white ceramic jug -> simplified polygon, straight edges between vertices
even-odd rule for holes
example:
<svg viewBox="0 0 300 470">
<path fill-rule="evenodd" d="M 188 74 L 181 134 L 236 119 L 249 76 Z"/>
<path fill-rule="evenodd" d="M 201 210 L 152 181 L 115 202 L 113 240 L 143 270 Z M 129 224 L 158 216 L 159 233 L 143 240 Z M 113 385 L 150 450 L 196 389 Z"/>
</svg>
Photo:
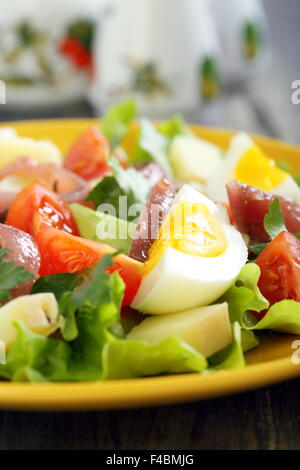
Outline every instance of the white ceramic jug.
<svg viewBox="0 0 300 470">
<path fill-rule="evenodd" d="M 76 100 L 86 94 L 93 63 L 92 56 L 92 41 L 95 28 L 98 24 L 103 0 L 9 0 L 1 11 L 0 22 L 0 79 L 5 80 L 7 92 L 6 107 L 12 107 L 45 106 L 65 103 Z"/>
<path fill-rule="evenodd" d="M 222 77 L 223 81 L 231 82 L 236 82 L 251 78 L 268 65 L 271 55 L 271 50 L 267 19 L 262 1 L 260 0 L 210 0 L 222 44 L 222 55 L 220 56 Z"/>
<path fill-rule="evenodd" d="M 104 108 L 133 94 L 139 102 L 141 112 L 153 117 L 160 117 L 169 113 L 189 111 L 198 107 L 202 89 L 201 85 L 203 68 L 202 61 L 219 54 L 219 44 L 208 0 L 110 0 L 107 14 L 96 40 L 95 53 L 95 80 L 92 88 L 91 99 L 97 109 Z"/>
</svg>

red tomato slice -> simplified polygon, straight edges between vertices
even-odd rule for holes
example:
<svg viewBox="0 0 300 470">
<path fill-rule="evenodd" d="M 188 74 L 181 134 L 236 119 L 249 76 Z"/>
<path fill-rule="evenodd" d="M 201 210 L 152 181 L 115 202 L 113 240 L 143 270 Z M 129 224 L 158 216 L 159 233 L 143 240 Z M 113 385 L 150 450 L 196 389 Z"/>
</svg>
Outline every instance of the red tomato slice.
<svg viewBox="0 0 300 470">
<path fill-rule="evenodd" d="M 7 214 L 6 223 L 34 236 L 37 228 L 43 222 L 55 228 L 77 235 L 79 234 L 74 218 L 68 206 L 59 195 L 49 190 L 37 182 L 33 182 L 19 193 L 14 200 Z"/>
<path fill-rule="evenodd" d="M 41 253 L 41 264 L 40 275 L 49 275 L 57 273 L 72 273 L 79 272 L 88 267 L 92 267 L 106 254 L 110 254 L 116 251 L 108 245 L 88 240 L 68 234 L 68 233 L 54 229 L 46 224 L 42 224 L 35 237 Z M 123 254 L 118 254 L 113 261 L 113 267 L 109 268 L 109 272 L 118 272 L 122 278 L 126 286 L 122 306 L 130 305 L 141 283 L 143 268 L 143 264 Z"/>
<path fill-rule="evenodd" d="M 227 190 L 232 213 L 235 223 L 240 231 L 249 235 L 252 240 L 262 242 L 268 241 L 269 237 L 264 228 L 263 224 L 264 218 L 272 201 L 278 197 L 281 209 L 284 215 L 285 223 L 288 231 L 294 234 L 300 231 L 300 205 L 288 199 L 265 192 L 245 184 L 241 184 L 236 181 L 233 181 L 227 185 Z"/>
<path fill-rule="evenodd" d="M 111 171 L 107 163 L 110 149 L 108 141 L 104 135 L 100 131 L 97 126 L 93 126 L 85 131 L 75 142 L 71 148 L 65 160 L 64 167 L 85 179 L 90 180 L 101 176 Z"/>
<path fill-rule="evenodd" d="M 256 264 L 260 267 L 261 273 L 258 285 L 265 298 L 269 301 L 271 305 L 281 300 L 290 299 L 300 301 L 300 240 L 290 233 L 283 231 L 273 240 L 266 247 L 256 260 Z"/>
</svg>

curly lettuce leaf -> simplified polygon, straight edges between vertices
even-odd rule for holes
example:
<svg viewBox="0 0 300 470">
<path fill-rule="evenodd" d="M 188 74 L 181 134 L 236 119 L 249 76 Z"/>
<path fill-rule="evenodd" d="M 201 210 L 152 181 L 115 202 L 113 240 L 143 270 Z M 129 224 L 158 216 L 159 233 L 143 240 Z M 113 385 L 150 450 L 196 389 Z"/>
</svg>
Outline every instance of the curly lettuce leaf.
<svg viewBox="0 0 300 470">
<path fill-rule="evenodd" d="M 241 327 L 238 322 L 234 322 L 233 327 L 233 340 L 231 344 L 221 351 L 215 354 L 209 358 L 209 362 L 211 369 L 216 370 L 229 370 L 243 368 L 245 365 L 244 353 L 243 352 L 241 334 Z"/>
<path fill-rule="evenodd" d="M 243 319 L 243 326 L 249 330 L 271 330 L 280 332 L 300 335 L 300 303 L 293 300 L 284 300 L 274 304 L 259 322 L 256 317 L 250 313 L 246 313 Z"/>
<path fill-rule="evenodd" d="M 238 321 L 244 330 L 270 330 L 294 334 L 300 334 L 300 303 L 293 300 L 284 300 L 276 303 L 269 308 L 269 303 L 261 294 L 257 284 L 260 276 L 260 267 L 252 262 L 244 266 L 234 284 L 219 301 L 228 302 L 231 322 Z M 250 311 L 261 312 L 267 310 L 265 316 L 259 321 Z"/>
<path fill-rule="evenodd" d="M 243 316 L 247 310 L 253 310 L 259 312 L 268 308 L 270 303 L 264 298 L 259 289 L 257 284 L 260 276 L 260 270 L 259 266 L 253 263 L 247 263 L 242 269 L 234 284 L 217 302 L 227 302 L 229 307 L 229 312 L 231 323 L 237 321 L 241 324 L 243 324 Z"/>
<path fill-rule="evenodd" d="M 201 372 L 205 370 L 207 366 L 207 362 L 204 356 L 199 353 L 183 342 L 177 337 L 171 337 L 158 344 L 153 344 L 141 341 L 129 340 L 118 340 L 107 343 L 103 352 L 103 379 L 121 379 L 174 373 Z"/>
</svg>

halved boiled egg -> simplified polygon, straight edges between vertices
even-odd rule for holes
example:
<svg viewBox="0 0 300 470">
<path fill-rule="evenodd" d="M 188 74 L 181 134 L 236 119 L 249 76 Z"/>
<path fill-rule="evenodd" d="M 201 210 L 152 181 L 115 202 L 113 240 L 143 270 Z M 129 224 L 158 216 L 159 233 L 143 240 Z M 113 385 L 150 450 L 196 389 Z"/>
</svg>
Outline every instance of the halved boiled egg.
<svg viewBox="0 0 300 470">
<path fill-rule="evenodd" d="M 238 133 L 231 141 L 229 150 L 218 170 L 209 181 L 207 187 L 207 193 L 209 197 L 217 201 L 227 202 L 226 184 L 233 180 L 246 184 L 271 193 L 293 199 L 295 202 L 300 203 L 300 189 L 295 181 L 289 174 L 278 167 L 273 159 L 267 157 L 264 153 L 246 133 Z"/>
<path fill-rule="evenodd" d="M 247 248 L 241 235 L 236 228 L 229 224 L 227 214 L 223 207 L 216 204 L 188 185 L 184 185 L 178 193 L 170 210 L 160 229 L 159 236 L 150 249 L 149 259 L 145 264 L 144 276 L 140 287 L 132 303 L 132 307 L 145 313 L 154 314 L 168 314 L 210 304 L 220 297 L 232 284 L 234 280 L 247 260 Z"/>
</svg>

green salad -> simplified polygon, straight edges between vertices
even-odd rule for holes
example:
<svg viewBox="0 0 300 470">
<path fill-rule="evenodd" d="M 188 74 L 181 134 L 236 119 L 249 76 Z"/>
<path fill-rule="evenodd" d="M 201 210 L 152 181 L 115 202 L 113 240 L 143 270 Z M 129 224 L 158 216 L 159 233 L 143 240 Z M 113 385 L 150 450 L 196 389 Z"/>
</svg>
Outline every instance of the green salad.
<svg viewBox="0 0 300 470">
<path fill-rule="evenodd" d="M 202 135 L 189 127 L 179 115 L 157 124 L 145 119 L 138 120 L 135 100 L 128 100 L 108 110 L 101 121 L 84 129 L 74 140 L 65 156 L 54 142 L 21 137 L 11 128 L 0 128 L 1 161 L 0 166 L 0 379 L 22 382 L 70 382 L 107 380 L 187 373 L 212 373 L 245 367 L 245 353 L 259 345 L 262 335 L 300 334 L 300 190 L 297 176 L 284 159 L 278 164 L 245 132 L 234 135 L 225 149 L 216 145 L 208 132 Z"/>
</svg>

